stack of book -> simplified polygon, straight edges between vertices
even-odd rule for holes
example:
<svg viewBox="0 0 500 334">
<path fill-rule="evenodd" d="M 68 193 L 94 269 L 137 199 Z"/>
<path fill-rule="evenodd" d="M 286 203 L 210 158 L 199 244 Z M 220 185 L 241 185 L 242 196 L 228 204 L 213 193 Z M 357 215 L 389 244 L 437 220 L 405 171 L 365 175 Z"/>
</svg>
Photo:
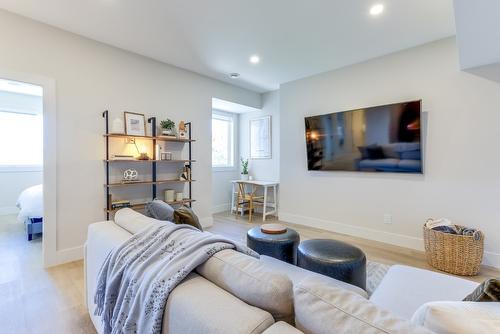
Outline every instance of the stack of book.
<svg viewBox="0 0 500 334">
<path fill-rule="evenodd" d="M 111 204 L 111 209 L 118 209 L 122 208 L 131 207 L 131 205 L 130 201 L 126 200 L 120 200 L 116 201 L 113 201 Z"/>
</svg>

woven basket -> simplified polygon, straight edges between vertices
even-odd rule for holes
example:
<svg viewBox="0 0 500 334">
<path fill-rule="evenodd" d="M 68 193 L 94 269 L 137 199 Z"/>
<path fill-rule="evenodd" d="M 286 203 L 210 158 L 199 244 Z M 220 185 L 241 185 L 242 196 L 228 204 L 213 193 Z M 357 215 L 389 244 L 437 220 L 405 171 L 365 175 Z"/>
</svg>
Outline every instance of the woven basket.
<svg viewBox="0 0 500 334">
<path fill-rule="evenodd" d="M 476 275 L 479 271 L 483 256 L 484 246 L 484 235 L 479 231 L 477 237 L 452 234 L 434 230 L 428 228 L 424 225 L 423 229 L 426 257 L 429 264 L 435 268 L 450 273 L 458 275 L 469 276 Z"/>
</svg>

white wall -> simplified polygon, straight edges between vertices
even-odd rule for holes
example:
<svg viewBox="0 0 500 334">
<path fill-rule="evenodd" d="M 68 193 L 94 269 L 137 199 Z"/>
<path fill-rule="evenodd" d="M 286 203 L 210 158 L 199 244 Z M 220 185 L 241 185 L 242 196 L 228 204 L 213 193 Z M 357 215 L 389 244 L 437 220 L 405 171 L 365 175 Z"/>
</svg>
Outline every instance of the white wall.
<svg viewBox="0 0 500 334">
<path fill-rule="evenodd" d="M 250 142 L 249 123 L 250 119 L 271 115 L 272 137 L 272 159 L 249 159 L 249 174 L 258 180 L 279 180 L 280 176 L 279 166 L 280 158 L 280 94 L 278 90 L 262 94 L 262 107 L 261 111 L 245 113 L 240 115 L 240 156 L 246 158 L 250 156 L 249 147 Z"/>
<path fill-rule="evenodd" d="M 309 225 L 422 250 L 422 225 L 428 217 L 450 217 L 454 222 L 482 229 L 486 235 L 486 263 L 500 267 L 500 234 L 497 229 L 500 218 L 500 162 L 498 126 L 500 122 L 500 85 L 459 70 L 456 41 L 451 38 L 345 68 L 284 84 L 280 88 L 281 130 L 281 157 L 280 161 L 281 201 L 280 218 L 286 221 Z M 414 99 L 422 99 L 426 122 L 425 175 L 376 174 L 337 172 L 307 172 L 304 127 L 304 116 L 333 112 Z M 386 212 L 393 215 L 393 225 L 383 225 L 383 216 Z"/>
<path fill-rule="evenodd" d="M 27 188 L 42 183 L 43 173 L 40 169 L 34 171 L 32 170 L 23 171 L 14 169 L 9 170 L 0 170 L 0 183 L 1 187 L 0 196 L 0 215 L 17 213 L 16 202 L 21 192 Z"/>
<path fill-rule="evenodd" d="M 212 96 L 260 108 L 260 95 L 256 93 L 204 77 L 191 72 L 170 66 L 47 26 L 0 10 L 0 68 L 13 72 L 31 73 L 56 79 L 57 93 L 57 250 L 68 252 L 63 259 L 68 260 L 80 258 L 88 224 L 104 219 L 103 209 L 105 202 L 103 186 L 104 178 L 104 168 L 102 160 L 104 156 L 104 124 L 101 114 L 104 109 L 109 109 L 113 117 L 119 115 L 124 109 L 162 117 L 169 117 L 177 121 L 181 119 L 193 121 L 194 138 L 198 140 L 193 146 L 194 157 L 197 161 L 192 171 L 197 181 L 193 186 L 194 196 L 198 201 L 193 207 L 202 219 L 209 219 L 211 211 L 211 194 L 212 186 L 210 125 Z"/>
</svg>

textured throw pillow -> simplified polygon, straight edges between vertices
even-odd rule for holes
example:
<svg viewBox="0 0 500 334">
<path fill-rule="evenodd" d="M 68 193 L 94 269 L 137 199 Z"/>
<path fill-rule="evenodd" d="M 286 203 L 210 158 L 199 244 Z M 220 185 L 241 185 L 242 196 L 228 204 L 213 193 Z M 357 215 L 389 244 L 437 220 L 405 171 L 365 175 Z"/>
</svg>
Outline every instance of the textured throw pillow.
<svg viewBox="0 0 500 334">
<path fill-rule="evenodd" d="M 168 204 L 163 201 L 155 199 L 145 205 L 145 215 L 149 217 L 164 221 L 173 221 L 174 215 L 174 209 Z"/>
<path fill-rule="evenodd" d="M 456 301 L 440 301 L 436 302 L 430 302 L 423 305 L 412 315 L 411 324 L 418 326 L 422 326 L 438 334 L 482 334 L 499 333 L 500 323 L 500 303 L 483 303 Z"/>
<path fill-rule="evenodd" d="M 177 224 L 185 224 L 190 225 L 197 228 L 201 231 L 203 231 L 203 229 L 200 223 L 198 218 L 191 208 L 184 206 L 182 206 L 174 211 L 174 223 Z"/>
<path fill-rule="evenodd" d="M 366 149 L 367 151 L 368 159 L 372 160 L 383 159 L 385 158 L 384 153 L 384 152 L 381 146 L 367 146 Z"/>
<path fill-rule="evenodd" d="M 488 279 L 479 285 L 473 292 L 463 299 L 463 301 L 486 302 L 500 302 L 500 279 Z"/>
</svg>

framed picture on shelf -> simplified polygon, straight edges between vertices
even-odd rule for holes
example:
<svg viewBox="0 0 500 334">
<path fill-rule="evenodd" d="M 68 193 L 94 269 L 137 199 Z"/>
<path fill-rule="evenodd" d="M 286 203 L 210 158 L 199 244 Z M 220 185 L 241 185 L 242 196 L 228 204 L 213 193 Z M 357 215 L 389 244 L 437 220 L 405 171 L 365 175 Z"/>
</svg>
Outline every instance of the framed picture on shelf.
<svg viewBox="0 0 500 334">
<path fill-rule="evenodd" d="M 249 120 L 249 126 L 250 132 L 250 159 L 272 159 L 272 148 L 271 125 L 271 116 L 265 116 Z"/>
<path fill-rule="evenodd" d="M 130 112 L 124 111 L 125 129 L 125 134 L 129 135 L 140 136 L 146 136 L 146 124 L 145 115 L 137 113 Z"/>
</svg>

